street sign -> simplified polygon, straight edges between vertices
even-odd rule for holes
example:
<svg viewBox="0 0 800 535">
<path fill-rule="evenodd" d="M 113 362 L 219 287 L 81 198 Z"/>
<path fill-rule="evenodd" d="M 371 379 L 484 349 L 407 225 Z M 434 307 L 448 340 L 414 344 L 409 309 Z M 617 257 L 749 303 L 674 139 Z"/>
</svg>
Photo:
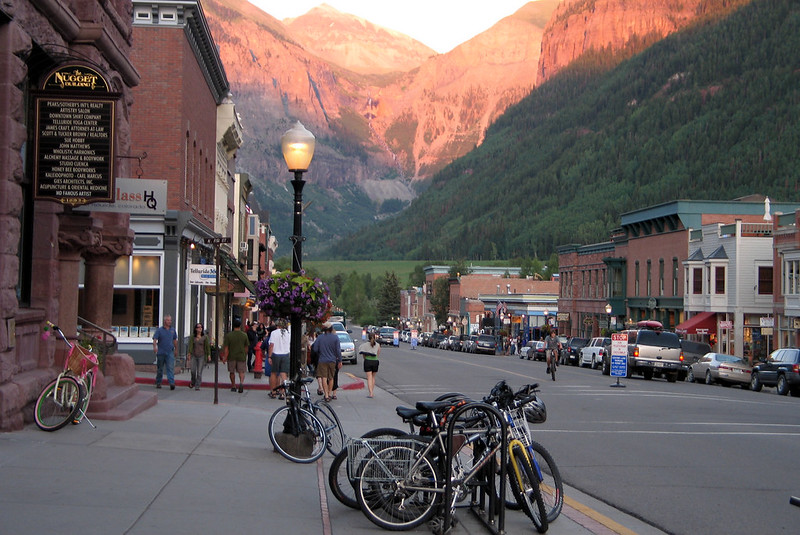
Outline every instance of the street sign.
<svg viewBox="0 0 800 535">
<path fill-rule="evenodd" d="M 207 244 L 217 245 L 222 244 L 227 244 L 231 243 L 231 237 L 208 237 L 204 239 L 204 243 Z"/>
<path fill-rule="evenodd" d="M 627 333 L 613 333 L 612 335 L 610 376 L 617 377 L 617 384 L 612 386 L 620 385 L 619 381 L 619 377 L 627 377 L 628 337 Z"/>
<path fill-rule="evenodd" d="M 733 321 L 727 320 L 723 320 L 719 322 L 719 325 L 720 329 L 732 329 L 733 327 Z"/>
<path fill-rule="evenodd" d="M 216 282 L 216 276 L 217 274 L 215 265 L 203 264 L 190 264 L 188 273 L 189 275 L 189 284 L 192 285 L 215 286 Z"/>
</svg>

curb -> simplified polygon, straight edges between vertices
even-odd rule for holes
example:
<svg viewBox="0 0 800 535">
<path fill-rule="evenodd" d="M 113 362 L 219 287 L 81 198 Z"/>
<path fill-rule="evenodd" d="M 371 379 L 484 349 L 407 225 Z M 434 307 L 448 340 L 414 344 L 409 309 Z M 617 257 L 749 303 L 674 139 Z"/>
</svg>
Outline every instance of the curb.
<svg viewBox="0 0 800 535">
<path fill-rule="evenodd" d="M 366 387 L 363 380 L 349 373 L 343 373 L 351 380 L 344 384 L 340 384 L 339 388 L 343 390 L 359 390 Z M 245 390 L 254 390 L 265 391 L 270 390 L 269 384 L 251 383 L 246 383 L 243 385 Z M 155 385 L 155 378 L 151 377 L 146 377 L 138 376 L 134 379 L 136 384 L 151 385 Z M 188 388 L 190 384 L 189 380 L 176 379 L 174 383 L 176 387 L 183 387 Z M 203 381 L 200 388 L 214 388 L 214 382 Z M 220 386 L 228 387 L 228 381 L 223 384 L 220 380 Z M 162 380 L 162 385 L 168 388 L 168 383 Z"/>
</svg>

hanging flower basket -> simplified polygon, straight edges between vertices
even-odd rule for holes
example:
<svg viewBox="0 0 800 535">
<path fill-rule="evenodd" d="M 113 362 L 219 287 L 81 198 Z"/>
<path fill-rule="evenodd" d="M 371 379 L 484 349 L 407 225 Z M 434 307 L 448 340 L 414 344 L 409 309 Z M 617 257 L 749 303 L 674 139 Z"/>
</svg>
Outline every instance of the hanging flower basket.
<svg viewBox="0 0 800 535">
<path fill-rule="evenodd" d="M 266 314 L 274 318 L 289 318 L 293 314 L 298 314 L 302 319 L 318 323 L 325 321 L 330 314 L 331 304 L 328 286 L 320 280 L 306 277 L 304 270 L 299 273 L 287 270 L 272 275 L 255 283 L 259 307 Z"/>
</svg>

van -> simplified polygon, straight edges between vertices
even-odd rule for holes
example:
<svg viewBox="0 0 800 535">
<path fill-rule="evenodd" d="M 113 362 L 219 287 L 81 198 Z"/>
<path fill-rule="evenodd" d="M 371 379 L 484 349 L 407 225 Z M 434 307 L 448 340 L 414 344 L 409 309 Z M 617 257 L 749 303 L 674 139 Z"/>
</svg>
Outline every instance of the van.
<svg viewBox="0 0 800 535">
<path fill-rule="evenodd" d="M 688 366 L 696 362 L 707 353 L 712 352 L 711 346 L 709 344 L 702 342 L 698 342 L 686 340 L 681 340 L 680 342 L 684 357 L 684 363 Z"/>
</svg>

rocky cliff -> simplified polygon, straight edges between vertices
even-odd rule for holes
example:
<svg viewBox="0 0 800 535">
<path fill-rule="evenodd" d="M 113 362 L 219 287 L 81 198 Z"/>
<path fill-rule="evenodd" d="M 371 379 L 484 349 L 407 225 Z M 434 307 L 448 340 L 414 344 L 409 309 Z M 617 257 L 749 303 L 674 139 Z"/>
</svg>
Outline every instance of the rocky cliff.
<svg viewBox="0 0 800 535">
<path fill-rule="evenodd" d="M 537 83 L 541 84 L 575 59 L 590 51 L 615 54 L 620 61 L 689 24 L 707 16 L 714 17 L 725 13 L 751 0 L 562 0 L 546 28 L 539 62 Z"/>
</svg>

